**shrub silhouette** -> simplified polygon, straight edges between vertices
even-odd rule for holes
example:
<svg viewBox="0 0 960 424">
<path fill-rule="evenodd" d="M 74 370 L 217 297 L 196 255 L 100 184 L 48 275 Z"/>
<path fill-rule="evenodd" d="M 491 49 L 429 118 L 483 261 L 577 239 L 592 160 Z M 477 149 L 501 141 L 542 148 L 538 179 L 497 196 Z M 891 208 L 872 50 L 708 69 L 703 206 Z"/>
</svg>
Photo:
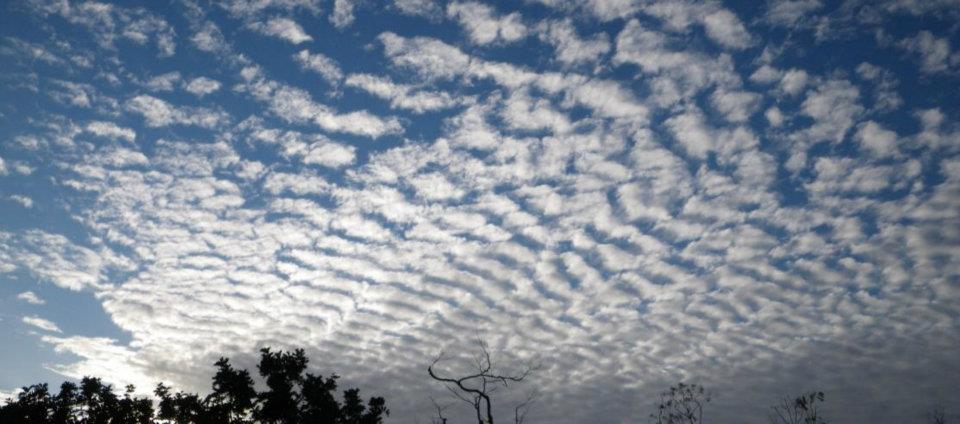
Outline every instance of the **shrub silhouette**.
<svg viewBox="0 0 960 424">
<path fill-rule="evenodd" d="M 389 413 L 383 397 L 372 397 L 364 404 L 357 388 L 344 390 L 342 403 L 335 397 L 338 375 L 326 377 L 305 373 L 308 361 L 302 349 L 287 352 L 262 349 L 258 370 L 266 385 L 266 390 L 258 393 L 248 371 L 234 368 L 227 358 L 221 358 L 214 364 L 217 370 L 212 380 L 212 392 L 204 398 L 197 394 L 181 392 L 172 393 L 170 388 L 161 383 L 153 390 L 157 400 L 156 412 L 152 398 L 134 396 L 135 388 L 128 385 L 122 397 L 115 394 L 111 385 L 105 384 L 98 378 L 84 377 L 79 386 L 70 382 L 62 383 L 58 395 L 51 395 L 47 383 L 24 387 L 15 399 L 0 407 L 0 424 L 149 424 L 158 422 L 180 424 L 245 424 L 250 423 L 279 424 L 380 424 Z"/>
</svg>

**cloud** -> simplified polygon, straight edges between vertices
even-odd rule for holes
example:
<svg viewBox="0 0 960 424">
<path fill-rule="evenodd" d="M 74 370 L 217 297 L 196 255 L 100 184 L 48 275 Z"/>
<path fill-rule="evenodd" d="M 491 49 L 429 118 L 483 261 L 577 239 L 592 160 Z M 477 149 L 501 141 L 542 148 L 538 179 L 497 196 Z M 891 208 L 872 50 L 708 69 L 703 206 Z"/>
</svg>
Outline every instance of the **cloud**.
<svg viewBox="0 0 960 424">
<path fill-rule="evenodd" d="M 389 100 L 392 108 L 408 109 L 418 113 L 449 108 L 458 103 L 449 94 L 442 92 L 433 92 L 426 90 L 419 90 L 414 86 L 394 83 L 388 79 L 368 74 L 351 74 L 344 82 L 346 86 L 357 87 L 378 97 Z"/>
<path fill-rule="evenodd" d="M 616 52 L 612 60 L 614 64 L 636 64 L 644 74 L 656 77 L 653 82 L 656 101 L 663 106 L 669 106 L 684 98 L 688 98 L 711 85 L 738 86 L 741 78 L 732 70 L 732 64 L 727 56 L 711 57 L 699 52 L 683 49 L 676 40 L 666 34 L 654 31 L 646 27 L 637 19 L 628 22 L 617 36 L 616 43 Z"/>
<path fill-rule="evenodd" d="M 323 135 L 315 134 L 304 134 L 294 131 L 285 131 L 256 127 L 251 134 L 251 138 L 261 143 L 272 144 L 279 144 L 281 155 L 290 158 L 298 158 L 305 164 L 319 165 L 331 168 L 339 168 L 353 163 L 356 158 L 356 148 L 333 141 Z"/>
<path fill-rule="evenodd" d="M 236 17 L 252 17 L 260 15 L 263 11 L 275 11 L 277 10 L 289 12 L 304 10 L 313 14 L 317 14 L 321 10 L 320 0 L 227 0 L 219 5 Z"/>
<path fill-rule="evenodd" d="M 338 29 L 342 29 L 351 25 L 354 20 L 354 14 L 355 4 L 354 0 L 335 0 L 334 3 L 333 10 L 329 18 L 330 22 Z"/>
<path fill-rule="evenodd" d="M 705 159 L 708 152 L 714 149 L 715 137 L 712 130 L 706 126 L 705 118 L 699 112 L 688 112 L 683 114 L 672 117 L 666 123 L 671 130 L 675 139 L 683 145 L 686 151 L 693 156 L 701 159 Z"/>
<path fill-rule="evenodd" d="M 7 37 L 3 40 L 3 44 L 0 48 L 0 54 L 14 58 L 16 60 L 40 61 L 52 65 L 58 65 L 62 66 L 66 64 L 66 61 L 53 51 L 50 50 L 41 44 L 31 43 L 15 37 Z"/>
<path fill-rule="evenodd" d="M 24 162 L 18 162 L 13 162 L 12 167 L 13 171 L 18 174 L 28 176 L 32 174 L 37 169 Z"/>
<path fill-rule="evenodd" d="M 863 62 L 857 66 L 856 71 L 859 77 L 874 84 L 873 96 L 874 108 L 881 111 L 892 111 L 900 107 L 903 103 L 903 99 L 896 90 L 899 85 L 899 79 L 889 70 L 872 64 L 867 62 Z"/>
<path fill-rule="evenodd" d="M 847 158 L 818 158 L 814 166 L 817 178 L 807 186 L 809 191 L 814 194 L 825 195 L 840 193 L 845 194 L 873 194 L 890 189 L 901 189 L 906 186 L 904 181 L 918 176 L 920 171 L 918 162 L 910 161 L 895 166 L 886 165 L 859 164 L 855 160 Z"/>
<path fill-rule="evenodd" d="M 774 106 L 764 111 L 764 116 L 772 127 L 779 127 L 784 123 L 785 119 L 781 110 L 778 107 Z"/>
<path fill-rule="evenodd" d="M 142 46 L 152 40 L 155 44 L 160 57 L 169 57 L 175 53 L 176 45 L 174 41 L 176 31 L 163 19 L 142 8 L 130 8 L 97 2 L 74 2 L 68 1 L 42 1 L 30 2 L 29 6 L 34 8 L 42 15 L 58 15 L 70 23 L 84 27 L 91 32 L 99 45 L 110 50 L 116 50 L 115 42 L 119 39 L 129 41 Z"/>
<path fill-rule="evenodd" d="M 391 117 L 383 118 L 362 110 L 344 113 L 339 113 L 327 106 L 314 102 L 309 94 L 304 90 L 266 79 L 257 68 L 250 67 L 243 70 L 247 82 L 244 88 L 257 99 L 268 104 L 272 113 L 288 122 L 305 123 L 311 123 L 329 131 L 344 132 L 376 138 L 386 135 L 400 132 L 402 128 L 398 120 Z"/>
<path fill-rule="evenodd" d="M 429 18 L 435 18 L 442 15 L 442 10 L 435 0 L 393 0 L 393 5 L 400 13 L 413 16 L 419 16 Z"/>
<path fill-rule="evenodd" d="M 455 47 L 438 40 L 425 37 L 405 38 L 390 32 L 380 34 L 378 39 L 384 47 L 385 53 L 396 65 L 408 67 L 417 71 L 421 76 L 437 78 L 452 78 L 461 74 L 469 68 L 471 58 Z"/>
<path fill-rule="evenodd" d="M 630 0 L 589 0 L 582 7 L 602 21 L 609 21 L 620 18 L 625 18 L 636 13 L 641 6 L 638 2 Z M 574 1 L 552 0 L 541 0 L 542 3 L 555 7 L 565 8 L 569 8 L 578 3 Z"/>
<path fill-rule="evenodd" d="M 191 37 L 191 40 L 196 48 L 205 52 L 221 52 L 227 50 L 227 46 L 223 35 L 218 26 L 212 22 L 207 21 L 200 25 Z"/>
<path fill-rule="evenodd" d="M 146 81 L 145 86 L 151 90 L 156 91 L 172 91 L 177 83 L 181 80 L 180 72 L 174 71 L 156 76 Z"/>
<path fill-rule="evenodd" d="M 840 143 L 854 123 L 856 118 L 865 110 L 859 102 L 860 98 L 859 89 L 848 81 L 842 80 L 831 80 L 822 84 L 814 91 L 809 92 L 801 105 L 801 112 L 805 115 L 814 119 L 815 123 L 805 132 L 806 137 L 812 141 L 830 140 L 836 143 Z"/>
<path fill-rule="evenodd" d="M 199 97 L 218 91 L 222 85 L 219 81 L 205 77 L 200 77 L 190 80 L 184 87 L 185 90 Z"/>
<path fill-rule="evenodd" d="M 448 79 L 463 77 L 491 80 L 503 87 L 512 90 L 533 86 L 550 93 L 564 93 L 564 103 L 568 108 L 578 104 L 597 112 L 602 116 L 644 122 L 648 116 L 648 108 L 637 100 L 633 94 L 616 81 L 589 78 L 575 74 L 563 75 L 556 73 L 539 74 L 524 68 L 507 63 L 487 61 L 467 55 L 455 47 L 434 39 L 424 37 L 404 38 L 392 33 L 383 33 L 378 38 L 384 46 L 385 53 L 396 66 L 411 69 L 426 79 Z"/>
<path fill-rule="evenodd" d="M 743 122 L 747 121 L 759 105 L 761 98 L 758 94 L 742 91 L 730 91 L 717 89 L 711 96 L 711 103 L 714 109 L 719 112 L 730 122 Z"/>
<path fill-rule="evenodd" d="M 656 2 L 643 8 L 643 12 L 657 17 L 664 21 L 668 28 L 677 31 L 687 31 L 689 26 L 695 23 L 702 26 L 708 38 L 723 47 L 730 49 L 746 49 L 754 44 L 753 38 L 738 17 L 732 12 L 727 9 L 718 7 L 714 4 L 710 3 L 668 2 Z"/>
<path fill-rule="evenodd" d="M 22 206 L 23 208 L 30 209 L 34 206 L 34 201 L 30 197 L 22 195 L 9 195 L 8 199 Z"/>
<path fill-rule="evenodd" d="M 864 149 L 871 155 L 882 157 L 889 156 L 896 156 L 898 153 L 898 137 L 896 133 L 886 129 L 881 125 L 873 121 L 867 121 L 859 126 L 854 138 L 860 145 L 862 149 Z"/>
<path fill-rule="evenodd" d="M 130 128 L 121 127 L 114 123 L 103 121 L 92 121 L 85 126 L 85 131 L 98 136 L 113 139 L 120 139 L 132 142 L 136 139 L 136 132 Z"/>
<path fill-rule="evenodd" d="M 62 333 L 59 327 L 54 323 L 48 320 L 41 318 L 37 316 L 25 316 L 22 318 L 22 322 L 45 331 L 48 332 Z"/>
<path fill-rule="evenodd" d="M 122 36 L 138 44 L 144 44 L 149 41 L 151 37 L 156 37 L 156 44 L 159 51 L 159 56 L 164 57 L 174 56 L 176 48 L 174 40 L 175 34 L 171 27 L 162 19 L 152 16 L 147 16 L 142 18 L 135 20 L 124 27 L 122 31 Z"/>
<path fill-rule="evenodd" d="M 26 291 L 18 294 L 17 299 L 21 300 L 33 305 L 42 305 L 46 303 L 45 301 L 38 296 L 32 291 Z"/>
<path fill-rule="evenodd" d="M 307 50 L 302 50 L 293 56 L 302 69 L 315 72 L 323 77 L 332 84 L 338 84 L 343 77 L 343 74 L 338 64 L 332 59 L 320 53 L 312 53 Z"/>
<path fill-rule="evenodd" d="M 17 400 L 18 394 L 22 392 L 22 388 L 18 388 L 8 391 L 0 391 L 0 401 L 4 402 L 5 405 L 7 401 L 12 401 Z"/>
<path fill-rule="evenodd" d="M 934 73 L 945 72 L 957 65 L 960 64 L 960 53 L 953 52 L 948 39 L 935 37 L 930 31 L 923 30 L 917 33 L 915 36 L 903 39 L 898 44 L 899 47 L 913 54 L 920 56 L 921 63 L 920 70 L 926 73 Z"/>
<path fill-rule="evenodd" d="M 812 13 L 822 8 L 824 4 L 819 0 L 777 0 L 768 3 L 765 16 L 765 20 L 775 25 L 784 26 L 795 26 Z"/>
<path fill-rule="evenodd" d="M 599 58 L 608 53 L 611 49 L 609 40 L 605 33 L 600 33 L 588 38 L 581 38 L 570 19 L 555 21 L 547 21 L 538 25 L 538 35 L 540 39 L 553 45 L 557 53 L 557 59 L 564 63 L 571 64 L 596 62 Z"/>
<path fill-rule="evenodd" d="M 70 353 L 82 358 L 79 362 L 67 365 L 59 364 L 51 366 L 52 370 L 73 379 L 79 379 L 87 375 L 112 376 L 110 381 L 118 385 L 133 385 L 141 390 L 140 394 L 146 394 L 145 388 L 152 387 L 154 382 L 144 378 L 144 358 L 138 358 L 136 353 L 125 347 L 118 345 L 116 340 L 105 338 L 100 338 L 76 336 L 68 336 L 62 337 L 45 335 L 40 338 L 45 343 L 53 345 L 54 351 L 62 353 Z"/>
<path fill-rule="evenodd" d="M 29 230 L 21 234 L 0 233 L 0 272 L 11 272 L 18 269 L 25 269 L 40 279 L 51 282 L 61 287 L 73 290 L 79 290 L 85 287 L 101 287 L 106 284 L 106 274 L 108 270 L 121 271 L 133 265 L 126 259 L 118 256 L 104 246 L 97 250 L 78 245 L 61 235 L 35 230 Z"/>
<path fill-rule="evenodd" d="M 803 70 L 791 69 L 784 73 L 779 85 L 779 88 L 784 92 L 790 95 L 797 95 L 806 87 L 808 79 L 807 73 Z"/>
<path fill-rule="evenodd" d="M 138 95 L 128 100 L 124 105 L 127 111 L 141 115 L 146 121 L 148 127 L 163 127 L 173 125 L 185 125 L 198 126 L 204 128 L 215 128 L 229 121 L 229 117 L 225 112 L 204 108 L 177 107 L 161 99 L 148 95 Z"/>
<path fill-rule="evenodd" d="M 288 18 L 273 17 L 265 22 L 253 22 L 248 25 L 249 28 L 262 34 L 269 36 L 283 39 L 293 44 L 299 44 L 314 40 L 311 36 L 307 34 L 298 23 Z"/>
<path fill-rule="evenodd" d="M 513 42 L 525 37 L 527 33 L 527 29 L 523 22 L 520 14 L 516 12 L 500 17 L 492 7 L 481 3 L 472 2 L 453 2 L 448 5 L 446 11 L 448 18 L 457 20 L 467 33 L 470 40 L 475 44 L 484 45 L 496 42 L 502 42 L 506 43 Z"/>
<path fill-rule="evenodd" d="M 48 95 L 56 101 L 64 105 L 73 106 L 83 108 L 92 108 L 99 99 L 99 96 L 93 86 L 88 84 L 75 83 L 70 81 L 54 80 L 54 86 Z"/>
<path fill-rule="evenodd" d="M 505 102 L 501 115 L 510 128 L 525 130 L 549 130 L 555 133 L 565 133 L 572 129 L 572 125 L 567 115 L 557 110 L 548 100 L 531 98 L 527 90 L 518 90 L 513 92 Z"/>
<path fill-rule="evenodd" d="M 724 47 L 735 49 L 743 49 L 752 46 L 754 42 L 752 37 L 747 31 L 745 27 L 736 15 L 725 9 L 721 9 L 708 14 L 703 17 L 703 24 L 709 37 Z"/>
</svg>

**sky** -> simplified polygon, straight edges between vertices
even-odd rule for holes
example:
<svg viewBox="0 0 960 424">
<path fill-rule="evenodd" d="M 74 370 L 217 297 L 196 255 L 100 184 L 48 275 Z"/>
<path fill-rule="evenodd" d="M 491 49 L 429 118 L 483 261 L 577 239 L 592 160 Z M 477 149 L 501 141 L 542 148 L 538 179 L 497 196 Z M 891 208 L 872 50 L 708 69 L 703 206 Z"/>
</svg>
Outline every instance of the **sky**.
<svg viewBox="0 0 960 424">
<path fill-rule="evenodd" d="M 544 364 L 526 383 L 496 392 L 495 406 L 504 415 L 531 389 L 540 393 L 528 423 L 640 422 L 655 410 L 656 394 L 677 382 L 700 383 L 714 394 L 705 414 L 715 423 L 762 423 L 777 400 L 809 390 L 826 391 L 825 413 L 836 423 L 917 423 L 935 404 L 960 405 L 960 73 L 960 2 L 953 0 L 776 0 L 721 3 L 679 0 L 534 0 L 491 3 L 424 0 L 249 0 L 98 3 L 67 0 L 23 0 L 0 4 L 0 393 L 45 380 L 54 384 L 92 374 L 148 393 L 158 381 L 203 393 L 219 355 L 253 371 L 259 347 L 305 348 L 317 373 L 339 372 L 342 384 L 386 397 L 395 423 L 427 422 L 433 411 L 430 396 L 447 403 L 450 396 L 425 373 L 430 360 L 445 351 L 452 373 L 484 337 L 505 371 L 533 361 Z"/>
</svg>

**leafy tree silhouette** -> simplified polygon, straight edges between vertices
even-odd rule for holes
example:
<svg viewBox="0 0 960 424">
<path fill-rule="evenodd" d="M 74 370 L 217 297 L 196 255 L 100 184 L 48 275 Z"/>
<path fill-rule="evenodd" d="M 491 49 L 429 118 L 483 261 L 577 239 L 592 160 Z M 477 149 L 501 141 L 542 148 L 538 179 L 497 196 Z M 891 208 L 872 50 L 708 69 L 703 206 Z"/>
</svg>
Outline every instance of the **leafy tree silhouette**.
<svg viewBox="0 0 960 424">
<path fill-rule="evenodd" d="M 336 423 L 340 414 L 340 406 L 333 394 L 337 387 L 337 382 L 338 376 L 335 374 L 325 379 L 321 376 L 315 376 L 311 374 L 307 374 L 302 384 L 301 393 L 304 402 L 304 406 L 301 410 L 302 417 L 304 422 L 329 423 Z"/>
<path fill-rule="evenodd" d="M 227 358 L 221 357 L 214 365 L 218 369 L 212 380 L 212 392 L 204 398 L 196 394 L 180 392 L 172 393 L 170 388 L 161 383 L 154 390 L 158 408 L 155 412 L 151 398 L 134 397 L 135 387 L 127 386 L 123 395 L 119 396 L 98 378 L 84 377 L 78 385 L 66 381 L 56 396 L 51 395 L 47 384 L 39 384 L 23 388 L 16 399 L 0 407 L 0 424 L 147 424 L 157 422 L 179 424 L 245 424 L 252 423 L 290 424 L 381 424 L 389 412 L 383 397 L 372 397 L 365 405 L 357 388 L 343 391 L 343 406 L 335 397 L 338 375 L 327 377 L 305 373 L 308 361 L 302 349 L 287 352 L 262 349 L 258 370 L 268 389 L 259 393 L 254 389 L 254 382 L 248 371 L 234 368 Z"/>
<path fill-rule="evenodd" d="M 332 394 L 336 389 L 338 376 L 334 374 L 325 380 L 322 375 L 303 374 L 308 362 L 301 348 L 292 352 L 274 351 L 267 348 L 261 350 L 261 359 L 258 369 L 261 375 L 265 380 L 268 390 L 257 395 L 258 405 L 253 411 L 253 416 L 258 422 L 284 424 L 308 423 L 327 424 L 380 424 L 384 416 L 389 415 L 384 399 L 379 397 L 370 398 L 365 406 L 357 389 L 344 390 L 344 402 L 342 407 Z"/>
<path fill-rule="evenodd" d="M 23 388 L 16 401 L 7 403 L 0 410 L 0 423 L 56 424 L 147 424 L 152 422 L 154 410 L 150 399 L 133 397 L 134 387 L 128 385 L 122 397 L 115 394 L 110 385 L 105 384 L 98 378 L 84 377 L 79 386 L 70 382 L 63 383 L 57 396 L 51 396 L 47 384 L 39 384 Z"/>
<path fill-rule="evenodd" d="M 217 422 L 236 424 L 244 423 L 248 411 L 252 409 L 257 394 L 253 386 L 253 381 L 248 371 L 234 369 L 227 358 L 221 357 L 215 364 L 218 370 L 214 377 L 212 386 L 213 392 L 206 398 L 206 402 Z"/>
<path fill-rule="evenodd" d="M 218 370 L 213 378 L 212 393 L 202 400 L 195 394 L 179 392 L 171 396 L 168 388 L 161 383 L 157 387 L 154 392 L 159 399 L 159 410 L 158 418 L 171 421 L 176 424 L 199 423 L 235 424 L 250 423 L 247 417 L 254 404 L 256 393 L 253 387 L 253 381 L 247 371 L 234 369 L 230 364 L 228 359 L 221 357 L 215 364 Z"/>
<path fill-rule="evenodd" d="M 263 377 L 269 390 L 261 393 L 257 397 L 260 401 L 258 407 L 254 410 L 253 415 L 257 420 L 263 423 L 281 423 L 285 424 L 298 422 L 299 412 L 299 406 L 302 395 L 293 390 L 303 382 L 302 372 L 306 369 L 307 360 L 302 349 L 298 349 L 293 352 L 271 352 L 269 348 L 261 349 L 261 359 L 258 369 Z"/>
</svg>

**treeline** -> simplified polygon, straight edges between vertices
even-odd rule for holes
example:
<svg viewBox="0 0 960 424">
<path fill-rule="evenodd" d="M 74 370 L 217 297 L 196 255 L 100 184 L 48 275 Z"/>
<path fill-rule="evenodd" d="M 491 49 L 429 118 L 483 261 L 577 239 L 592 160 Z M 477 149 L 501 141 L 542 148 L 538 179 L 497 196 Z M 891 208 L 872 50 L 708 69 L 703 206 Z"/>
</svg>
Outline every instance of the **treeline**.
<svg viewBox="0 0 960 424">
<path fill-rule="evenodd" d="M 103 383 L 99 378 L 85 377 L 77 384 L 65 381 L 54 395 L 46 383 L 25 387 L 16 397 L 0 407 L 0 424 L 343 424 L 381 424 L 389 414 L 384 397 L 371 397 L 364 403 L 357 388 L 344 390 L 338 398 L 338 377 L 335 373 L 327 377 L 305 373 L 308 362 L 303 350 L 277 351 L 263 348 L 257 368 L 266 390 L 258 391 L 248 370 L 234 368 L 227 358 L 221 358 L 214 364 L 216 372 L 212 379 L 211 393 L 205 396 L 179 391 L 173 394 L 169 387 L 159 383 L 154 391 L 155 398 L 135 396 L 135 387 L 127 386 L 122 394 L 115 393 L 111 385 Z M 473 369 L 461 375 L 445 374 L 441 363 L 448 359 L 441 352 L 426 370 L 432 379 L 445 386 L 452 396 L 453 403 L 442 404 L 433 399 L 435 424 L 448 424 L 445 410 L 458 403 L 469 406 L 477 424 L 494 424 L 493 399 L 498 389 L 524 381 L 541 367 L 538 363 L 525 364 L 518 373 L 509 374 L 498 371 L 484 341 L 478 339 L 479 351 L 472 362 Z M 700 385 L 679 383 L 662 392 L 648 422 L 655 424 L 703 424 L 711 397 L 710 392 Z M 770 408 L 768 420 L 772 424 L 824 424 L 828 422 L 820 409 L 827 396 L 819 390 L 784 399 Z M 534 391 L 513 406 L 513 416 L 497 422 L 523 423 L 539 394 Z M 947 417 L 942 407 L 937 407 L 925 418 L 929 424 L 948 424 Z"/>
<path fill-rule="evenodd" d="M 79 384 L 64 382 L 57 394 L 51 393 L 47 384 L 38 384 L 24 388 L 15 399 L 0 407 L 0 424 L 143 424 L 164 423 L 187 424 L 244 424 L 248 423 L 307 424 L 380 424 L 389 413 L 383 397 L 373 397 L 364 403 L 357 388 L 342 391 L 342 400 L 337 398 L 338 376 L 334 374 L 327 377 L 305 373 L 308 361 L 302 349 L 291 351 L 274 351 L 262 349 L 258 369 L 267 389 L 258 392 L 249 371 L 234 368 L 226 357 L 214 363 L 217 371 L 212 380 L 212 392 L 206 396 L 182 392 L 172 393 L 166 385 L 159 384 L 154 391 L 156 398 L 136 397 L 134 386 L 127 386 L 123 395 L 116 394 L 112 386 L 92 377 L 84 377 Z"/>
</svg>

